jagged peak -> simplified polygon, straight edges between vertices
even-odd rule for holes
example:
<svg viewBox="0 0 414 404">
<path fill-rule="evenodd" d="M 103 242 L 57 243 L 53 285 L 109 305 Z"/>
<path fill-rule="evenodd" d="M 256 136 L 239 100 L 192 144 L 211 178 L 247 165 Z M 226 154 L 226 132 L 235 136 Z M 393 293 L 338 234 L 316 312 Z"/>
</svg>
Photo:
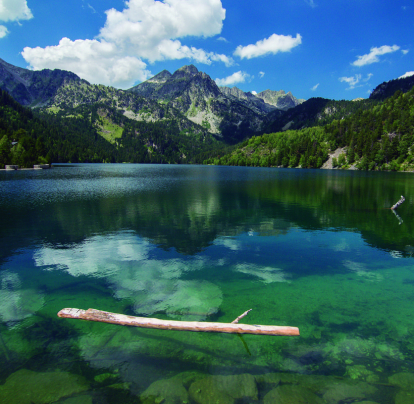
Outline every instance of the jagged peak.
<svg viewBox="0 0 414 404">
<path fill-rule="evenodd" d="M 276 95 L 284 95 L 287 93 L 283 90 L 276 91 L 268 89 L 257 94 L 258 96 L 263 95 L 269 94 Z"/>
<path fill-rule="evenodd" d="M 168 70 L 164 70 L 154 76 L 148 80 L 146 81 L 150 82 L 161 83 L 167 81 L 172 75 Z"/>
<path fill-rule="evenodd" d="M 176 71 L 175 73 L 179 72 L 183 72 L 193 74 L 197 74 L 199 72 L 197 68 L 194 65 L 190 64 L 192 65 L 187 65 L 183 66 Z"/>
</svg>

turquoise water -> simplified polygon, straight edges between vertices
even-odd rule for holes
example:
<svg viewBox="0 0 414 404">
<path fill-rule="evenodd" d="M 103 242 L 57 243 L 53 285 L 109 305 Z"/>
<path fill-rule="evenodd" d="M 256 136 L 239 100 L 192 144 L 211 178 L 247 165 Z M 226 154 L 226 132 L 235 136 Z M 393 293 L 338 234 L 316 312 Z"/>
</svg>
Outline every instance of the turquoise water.
<svg viewBox="0 0 414 404">
<path fill-rule="evenodd" d="M 0 402 L 15 403 L 229 403 L 346 403 L 368 401 L 380 404 L 414 402 L 414 273 L 413 269 L 414 237 L 414 182 L 411 174 L 230 167 L 135 165 L 75 165 L 40 171 L 0 172 L 0 362 Z M 248 309 L 254 309 L 241 321 L 250 324 L 287 325 L 300 327 L 300 337 L 245 336 L 141 329 L 58 318 L 56 313 L 64 307 L 87 308 L 166 319 L 230 322 Z M 403 195 L 407 198 L 396 214 L 388 209 Z"/>
</svg>

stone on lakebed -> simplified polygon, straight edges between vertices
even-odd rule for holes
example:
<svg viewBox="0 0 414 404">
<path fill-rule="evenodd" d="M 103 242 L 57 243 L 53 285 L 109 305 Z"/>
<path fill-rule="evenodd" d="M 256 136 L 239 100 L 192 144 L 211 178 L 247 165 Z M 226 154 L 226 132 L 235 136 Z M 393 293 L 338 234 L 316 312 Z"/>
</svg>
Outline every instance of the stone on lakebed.
<svg viewBox="0 0 414 404">
<path fill-rule="evenodd" d="M 8 377 L 4 385 L 0 386 L 0 402 L 10 404 L 43 404 L 55 402 L 65 397 L 69 397 L 75 394 L 80 393 L 89 389 L 89 385 L 84 377 L 66 372 L 36 372 L 25 369 L 21 369 Z"/>
<path fill-rule="evenodd" d="M 324 401 L 310 390 L 304 387 L 296 385 L 281 385 L 267 393 L 264 398 L 264 404 L 272 404 L 276 403 L 281 404 L 324 404 Z"/>
<path fill-rule="evenodd" d="M 239 374 L 241 375 L 218 376 L 210 376 L 192 383 L 189 390 L 189 394 L 192 400 L 199 404 L 234 404 L 236 400 L 247 400 L 254 401 L 258 400 L 258 390 L 254 376 L 247 374 Z"/>
<path fill-rule="evenodd" d="M 401 373 L 397 373 L 389 377 L 388 380 L 389 384 L 400 387 L 401 388 L 407 390 L 413 390 L 414 388 L 414 373 L 402 372 Z"/>
</svg>

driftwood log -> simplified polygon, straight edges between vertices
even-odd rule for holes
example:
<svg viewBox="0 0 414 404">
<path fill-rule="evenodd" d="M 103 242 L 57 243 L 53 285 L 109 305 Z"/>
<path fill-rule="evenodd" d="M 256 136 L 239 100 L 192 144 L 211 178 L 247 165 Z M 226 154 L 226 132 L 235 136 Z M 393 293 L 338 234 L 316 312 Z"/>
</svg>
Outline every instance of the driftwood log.
<svg viewBox="0 0 414 404">
<path fill-rule="evenodd" d="M 404 196 L 401 196 L 400 200 L 395 204 L 391 207 L 391 210 L 394 210 L 398 208 L 405 200 Z"/>
<path fill-rule="evenodd" d="M 168 330 L 182 330 L 200 332 L 214 332 L 229 333 L 246 334 L 267 335 L 294 336 L 300 335 L 298 327 L 281 326 L 257 325 L 251 325 L 234 323 L 203 322 L 185 321 L 162 320 L 154 318 L 137 317 L 91 309 L 84 310 L 73 308 L 64 308 L 58 314 L 59 317 L 65 318 L 80 319 L 121 325 Z M 240 318 L 247 314 L 248 311 L 239 316 Z"/>
</svg>

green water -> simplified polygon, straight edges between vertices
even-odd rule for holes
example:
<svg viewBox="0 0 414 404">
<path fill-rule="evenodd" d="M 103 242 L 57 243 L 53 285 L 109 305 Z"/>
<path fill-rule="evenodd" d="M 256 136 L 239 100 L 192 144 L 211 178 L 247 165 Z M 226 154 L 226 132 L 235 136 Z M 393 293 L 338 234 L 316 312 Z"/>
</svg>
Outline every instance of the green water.
<svg viewBox="0 0 414 404">
<path fill-rule="evenodd" d="M 414 182 L 412 174 L 228 167 L 126 165 L 80 165 L 43 171 L 0 172 L 0 402 L 11 403 L 203 403 L 356 403 L 366 400 L 380 404 L 414 403 L 414 229 Z M 300 337 L 245 336 L 141 329 L 57 318 L 56 313 L 64 307 L 87 308 L 166 319 L 230 322 L 247 309 L 254 309 L 241 321 L 250 324 L 288 325 L 300 327 Z M 396 214 L 388 209 L 403 195 L 407 198 Z M 33 393 L 21 396 L 23 389 Z"/>
</svg>

